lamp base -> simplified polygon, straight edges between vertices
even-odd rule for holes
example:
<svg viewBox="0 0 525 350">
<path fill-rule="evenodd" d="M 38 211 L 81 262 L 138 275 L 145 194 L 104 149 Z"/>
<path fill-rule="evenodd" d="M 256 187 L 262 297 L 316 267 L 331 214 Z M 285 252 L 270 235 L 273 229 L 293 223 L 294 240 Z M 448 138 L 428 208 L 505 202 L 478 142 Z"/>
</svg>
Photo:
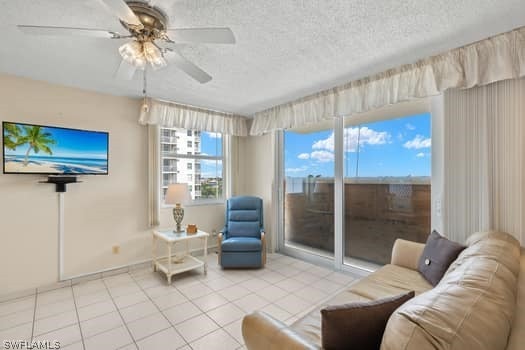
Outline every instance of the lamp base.
<svg viewBox="0 0 525 350">
<path fill-rule="evenodd" d="M 173 209 L 173 213 L 174 219 L 176 223 L 176 230 L 174 230 L 174 232 L 179 233 L 181 233 L 185 231 L 181 228 L 181 224 L 184 216 L 184 210 L 180 204 L 176 204 L 176 205 Z"/>
</svg>

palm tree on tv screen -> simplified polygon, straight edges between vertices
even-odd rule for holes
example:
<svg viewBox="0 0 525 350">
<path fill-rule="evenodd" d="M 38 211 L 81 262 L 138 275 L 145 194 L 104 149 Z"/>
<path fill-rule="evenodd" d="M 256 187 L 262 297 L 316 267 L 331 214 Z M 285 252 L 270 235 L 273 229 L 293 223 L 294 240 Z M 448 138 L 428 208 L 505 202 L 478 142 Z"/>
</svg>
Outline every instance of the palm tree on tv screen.
<svg viewBox="0 0 525 350">
<path fill-rule="evenodd" d="M 43 131 L 42 127 L 38 126 L 23 126 L 24 132 L 26 134 L 18 138 L 18 145 L 23 145 L 27 143 L 29 146 L 26 152 L 24 160 L 24 165 L 27 166 L 29 159 L 29 155 L 32 149 L 37 155 L 41 150 L 49 155 L 53 155 L 51 148 L 48 146 L 56 144 L 55 140 L 50 137 L 52 137 L 51 133 Z"/>
<path fill-rule="evenodd" d="M 19 143 L 19 139 L 21 135 L 21 132 L 20 127 L 15 124 L 10 123 L 6 123 L 4 129 L 4 146 L 8 149 L 13 150 L 17 149 L 15 148 L 20 145 Z"/>
</svg>

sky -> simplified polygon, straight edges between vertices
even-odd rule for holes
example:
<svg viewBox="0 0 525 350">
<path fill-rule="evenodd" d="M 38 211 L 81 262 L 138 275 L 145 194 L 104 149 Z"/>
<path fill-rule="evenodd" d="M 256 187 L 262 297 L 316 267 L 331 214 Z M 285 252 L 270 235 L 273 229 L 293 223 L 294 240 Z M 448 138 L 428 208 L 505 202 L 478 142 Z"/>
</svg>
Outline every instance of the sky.
<svg viewBox="0 0 525 350">
<path fill-rule="evenodd" d="M 344 172 L 346 177 L 374 177 L 393 176 L 397 177 L 412 176 L 431 176 L 431 125 L 430 114 L 426 113 L 378 122 L 346 127 L 344 132 L 345 156 Z M 309 175 L 328 177 L 334 177 L 334 135 L 332 130 L 327 130 L 305 134 L 301 134 L 290 131 L 285 131 L 285 176 L 290 177 L 305 177 Z"/>
<path fill-rule="evenodd" d="M 108 138 L 106 133 L 98 133 L 78 130 L 44 127 L 42 131 L 51 133 L 51 138 L 55 140 L 57 144 L 49 145 L 55 157 L 82 158 L 89 159 L 107 159 Z M 17 147 L 15 151 L 9 150 L 5 150 L 7 155 L 25 155 L 29 145 L 25 144 Z M 29 156 L 50 156 L 41 150 L 37 155 L 32 150 Z"/>
<path fill-rule="evenodd" d="M 222 135 L 219 133 L 205 132 L 201 132 L 201 155 L 218 156 L 222 156 Z M 201 178 L 209 178 L 222 177 L 222 161 L 218 160 L 200 160 L 201 166 Z"/>
</svg>

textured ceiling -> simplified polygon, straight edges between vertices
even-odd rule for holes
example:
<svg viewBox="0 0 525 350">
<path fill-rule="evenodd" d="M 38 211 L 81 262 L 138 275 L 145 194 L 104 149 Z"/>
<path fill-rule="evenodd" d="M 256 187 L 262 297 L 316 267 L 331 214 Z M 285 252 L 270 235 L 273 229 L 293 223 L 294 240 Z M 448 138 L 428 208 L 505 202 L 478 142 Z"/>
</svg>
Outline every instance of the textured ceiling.
<svg viewBox="0 0 525 350">
<path fill-rule="evenodd" d="M 525 25 L 525 4 L 522 0 L 292 0 L 156 0 L 150 2 L 162 8 L 170 18 L 170 27 L 230 26 L 236 35 L 237 45 L 181 45 L 182 53 L 212 75 L 214 80 L 202 86 L 172 66 L 149 74 L 148 92 L 153 97 L 247 115 L 302 96 L 475 41 Z M 0 72 L 118 95 L 141 96 L 142 78 L 137 73 L 132 81 L 116 81 L 114 75 L 120 60 L 117 41 L 79 37 L 36 37 L 22 34 L 16 29 L 15 24 L 48 25 L 99 28 L 123 32 L 118 20 L 97 0 L 0 0 L 0 27 L 3 41 L 0 47 Z"/>
</svg>

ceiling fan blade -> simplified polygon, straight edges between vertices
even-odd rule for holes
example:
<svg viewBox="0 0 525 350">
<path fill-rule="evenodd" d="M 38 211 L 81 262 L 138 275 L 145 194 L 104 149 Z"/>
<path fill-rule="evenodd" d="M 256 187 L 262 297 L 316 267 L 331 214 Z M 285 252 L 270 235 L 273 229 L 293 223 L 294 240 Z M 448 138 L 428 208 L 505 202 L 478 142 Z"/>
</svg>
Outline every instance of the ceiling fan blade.
<svg viewBox="0 0 525 350">
<path fill-rule="evenodd" d="M 194 64 L 181 55 L 178 51 L 174 50 L 170 50 L 165 53 L 166 58 L 169 62 L 173 62 L 177 67 L 196 80 L 202 84 L 208 82 L 213 78 L 210 75 Z"/>
<path fill-rule="evenodd" d="M 118 80 L 132 80 L 133 77 L 137 69 L 137 68 L 126 61 L 122 60 L 119 66 L 119 67 L 115 73 L 115 78 Z"/>
<path fill-rule="evenodd" d="M 103 3 L 119 18 L 126 23 L 141 27 L 143 26 L 139 19 L 127 4 L 124 0 L 99 0 Z"/>
<path fill-rule="evenodd" d="M 43 26 L 21 25 L 17 25 L 19 30 L 26 34 L 38 35 L 59 36 L 76 36 L 74 35 L 83 36 L 101 38 L 115 38 L 119 34 L 105 30 L 93 29 L 81 28 L 63 27 Z"/>
<path fill-rule="evenodd" d="M 166 30 L 171 40 L 178 43 L 188 42 L 197 43 L 229 44 L 233 44 L 236 42 L 234 34 L 230 28 L 224 27 L 226 28 L 188 28 L 172 29 Z"/>
</svg>

